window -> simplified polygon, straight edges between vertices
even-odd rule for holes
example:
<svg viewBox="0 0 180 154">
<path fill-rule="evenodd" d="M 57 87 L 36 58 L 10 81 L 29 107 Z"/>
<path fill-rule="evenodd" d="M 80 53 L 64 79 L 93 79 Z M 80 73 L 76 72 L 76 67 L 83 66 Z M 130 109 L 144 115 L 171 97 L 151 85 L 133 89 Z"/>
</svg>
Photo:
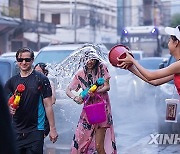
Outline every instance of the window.
<svg viewBox="0 0 180 154">
<path fill-rule="evenodd" d="M 49 50 L 47 51 L 42 52 L 44 51 L 42 51 L 39 53 L 35 59 L 35 64 L 40 63 L 38 62 L 51 63 L 59 63 L 61 62 L 74 51 L 72 50 Z M 47 58 L 44 58 L 45 57 Z"/>
<path fill-rule="evenodd" d="M 80 26 L 85 26 L 86 22 L 86 18 L 84 16 L 80 16 Z"/>
<path fill-rule="evenodd" d="M 56 24 L 60 24 L 60 14 L 52 14 L 52 23 Z"/>
<path fill-rule="evenodd" d="M 40 19 L 43 23 L 45 20 L 45 14 L 42 13 Z"/>
</svg>

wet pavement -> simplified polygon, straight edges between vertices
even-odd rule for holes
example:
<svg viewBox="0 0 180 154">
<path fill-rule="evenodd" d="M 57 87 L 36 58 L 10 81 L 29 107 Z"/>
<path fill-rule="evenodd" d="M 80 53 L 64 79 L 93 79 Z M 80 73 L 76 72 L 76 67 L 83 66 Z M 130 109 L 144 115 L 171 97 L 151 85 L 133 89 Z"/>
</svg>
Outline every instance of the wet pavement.
<svg viewBox="0 0 180 154">
<path fill-rule="evenodd" d="M 151 144 L 147 144 L 152 140 L 151 134 L 157 134 L 158 127 L 156 110 L 156 106 L 154 101 L 152 97 L 151 97 L 146 100 L 142 100 L 142 102 L 136 102 L 132 105 L 124 103 L 116 99 L 111 99 L 112 112 L 113 114 L 114 128 L 116 137 L 116 141 L 118 154 L 176 154 L 180 153 L 180 144 L 174 145 L 169 145 L 167 144 L 163 145 Z M 45 154 L 68 154 L 70 151 L 70 142 L 71 144 L 73 134 L 75 130 L 80 111 L 81 111 L 81 106 L 75 104 L 72 100 L 68 99 L 69 100 L 59 100 L 54 106 L 55 113 L 55 117 L 57 122 L 57 126 L 59 133 L 59 140 L 54 144 L 50 143 L 48 138 L 45 140 L 48 140 L 45 145 L 46 149 L 45 150 Z M 71 112 L 67 112 L 69 108 L 71 108 Z"/>
<path fill-rule="evenodd" d="M 148 136 L 146 137 L 145 137 L 141 139 L 136 143 L 131 146 L 121 153 L 121 151 L 117 152 L 120 154 L 120 153 L 123 154 L 179 154 L 180 152 L 180 146 L 179 144 L 175 145 L 155 145 L 157 144 L 149 145 L 148 142 L 152 139 Z"/>
<path fill-rule="evenodd" d="M 180 146 L 178 143 L 177 145 L 171 144 L 173 145 L 165 144 L 149 144 L 149 143 L 152 139 L 153 138 L 149 135 L 152 134 L 157 134 L 157 126 L 158 128 L 157 120 L 157 116 L 155 106 L 155 102 L 151 100 L 153 99 L 149 97 L 149 102 L 148 100 L 143 104 L 138 104 L 134 107 L 127 105 L 123 106 L 118 104 L 119 108 L 114 104 L 112 104 L 112 108 L 114 116 L 114 123 L 115 129 L 116 139 L 118 154 L 176 154 L 180 153 Z"/>
</svg>

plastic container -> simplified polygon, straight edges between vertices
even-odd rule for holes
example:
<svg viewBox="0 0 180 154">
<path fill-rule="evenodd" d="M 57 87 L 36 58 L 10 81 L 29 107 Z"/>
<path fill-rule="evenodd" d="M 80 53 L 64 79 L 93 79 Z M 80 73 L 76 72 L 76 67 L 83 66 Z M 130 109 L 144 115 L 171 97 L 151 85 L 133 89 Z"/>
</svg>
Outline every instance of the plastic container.
<svg viewBox="0 0 180 154">
<path fill-rule="evenodd" d="M 100 101 L 94 104 L 89 105 L 85 106 L 84 107 L 84 109 L 86 113 L 88 120 L 90 124 L 96 124 L 104 122 L 106 120 L 106 116 L 105 103 L 103 99 L 98 95 L 96 96 L 100 98 Z M 86 102 L 88 99 L 85 101 L 85 105 L 86 105 Z"/>
<path fill-rule="evenodd" d="M 179 99 L 165 99 L 166 105 L 166 117 L 165 122 L 173 122 L 177 123 L 178 107 L 179 109 L 178 105 L 179 107 Z"/>
<path fill-rule="evenodd" d="M 109 60 L 112 65 L 116 67 L 118 66 L 116 65 L 121 63 L 117 60 L 117 57 L 121 58 L 119 59 L 124 59 L 126 57 L 126 53 L 128 52 L 133 56 L 129 51 L 129 48 L 127 46 L 119 44 L 120 45 L 117 45 L 111 48 L 110 52 L 109 53 Z M 131 64 L 130 64 L 129 67 L 133 65 Z"/>
</svg>

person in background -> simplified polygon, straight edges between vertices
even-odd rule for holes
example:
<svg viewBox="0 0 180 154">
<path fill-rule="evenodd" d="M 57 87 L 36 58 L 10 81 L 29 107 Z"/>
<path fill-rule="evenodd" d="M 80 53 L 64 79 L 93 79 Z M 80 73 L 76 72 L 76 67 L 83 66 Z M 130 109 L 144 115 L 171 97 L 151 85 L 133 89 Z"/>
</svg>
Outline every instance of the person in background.
<svg viewBox="0 0 180 154">
<path fill-rule="evenodd" d="M 150 71 L 144 68 L 128 53 L 125 59 L 121 59 L 117 58 L 118 60 L 121 64 L 118 64 L 117 66 L 124 69 L 128 69 L 127 68 L 133 73 L 145 81 L 155 86 L 163 84 L 172 80 L 174 80 L 175 85 L 179 94 L 180 94 L 180 52 L 180 26 L 179 24 L 176 28 L 168 27 L 165 28 L 165 32 L 170 35 L 169 43 L 168 44 L 169 52 L 176 60 L 177 61 L 165 68 L 154 71 Z M 132 67 L 128 68 L 129 64 L 133 64 L 131 63 L 135 64 Z"/>
<path fill-rule="evenodd" d="M 18 85 L 24 85 L 25 87 L 20 98 L 20 102 L 18 108 L 14 108 L 12 104 L 9 104 L 9 110 L 12 117 L 12 121 L 14 128 L 16 132 L 16 137 L 17 149 L 19 154 L 43 154 L 44 134 L 44 127 L 45 115 L 47 116 L 49 123 L 50 127 L 50 131 L 49 135 L 50 139 L 53 143 L 57 141 L 58 135 L 56 131 L 54 116 L 52 105 L 52 92 L 50 84 L 48 78 L 41 73 L 36 71 L 32 69 L 32 65 L 34 60 L 34 52 L 29 48 L 25 47 L 20 49 L 16 51 L 16 57 L 17 63 L 20 69 L 20 73 L 14 76 L 7 81 L 5 85 L 5 90 L 8 97 L 9 97 L 15 93 Z M 42 101 L 39 101 L 40 97 L 44 97 Z"/>
<path fill-rule="evenodd" d="M 89 87 L 94 84 L 97 80 L 99 78 L 103 78 L 105 79 L 105 83 L 97 89 L 96 94 L 99 94 L 101 98 L 105 99 L 106 105 L 105 109 L 106 113 L 106 121 L 96 124 L 90 124 L 87 118 L 84 108 L 82 110 L 80 117 L 75 134 L 73 138 L 72 146 L 71 150 L 71 154 L 79 154 L 81 153 L 92 154 L 97 152 L 99 154 L 115 154 L 117 153 L 116 148 L 115 137 L 114 133 L 112 116 L 111 109 L 110 101 L 109 99 L 108 92 L 110 89 L 109 81 L 110 77 L 107 67 L 102 62 L 98 55 L 94 52 L 93 51 L 89 51 L 86 53 L 86 57 L 82 57 L 80 61 L 84 61 L 84 67 L 77 72 L 71 82 L 68 86 L 66 90 L 66 94 L 77 103 L 80 104 L 84 103 L 83 98 L 80 96 L 75 96 L 72 91 L 73 90 L 77 91 L 78 89 L 82 88 L 83 90 Z M 90 99 L 92 104 L 97 102 L 96 101 L 95 94 L 91 93 L 89 93 Z"/>
<path fill-rule="evenodd" d="M 47 67 L 46 69 L 47 65 L 44 63 L 37 63 L 34 67 L 35 70 L 40 72 L 44 74 L 46 76 L 48 76 L 48 72 L 49 74 Z M 55 87 L 53 81 L 49 79 L 52 91 L 52 103 L 55 104 L 56 98 L 55 91 Z"/>
<path fill-rule="evenodd" d="M 48 69 L 46 69 L 47 65 L 44 63 L 37 63 L 34 67 L 35 70 L 40 72 L 44 74 L 46 76 L 48 76 Z M 56 99 L 55 94 L 55 90 L 54 83 L 50 80 L 49 79 L 52 91 L 52 105 L 55 104 Z M 50 127 L 47 119 L 46 117 L 45 124 L 44 137 L 48 136 L 50 129 Z"/>
</svg>

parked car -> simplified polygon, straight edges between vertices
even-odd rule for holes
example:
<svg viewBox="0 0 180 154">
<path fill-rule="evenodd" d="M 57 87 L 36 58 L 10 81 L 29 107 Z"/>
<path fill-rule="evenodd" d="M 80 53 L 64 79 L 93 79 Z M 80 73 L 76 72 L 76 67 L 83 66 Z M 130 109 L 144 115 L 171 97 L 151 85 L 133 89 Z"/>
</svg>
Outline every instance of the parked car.
<svg viewBox="0 0 180 154">
<path fill-rule="evenodd" d="M 167 59 L 163 57 L 146 57 L 142 58 L 140 61 L 139 59 L 139 64 L 140 64 L 145 68 L 151 71 L 153 71 L 159 69 L 159 64 L 162 63 L 166 63 L 167 61 Z M 149 84 L 146 82 L 142 80 L 140 81 L 141 85 L 139 85 L 139 90 L 144 92 L 139 94 L 141 95 L 140 97 L 141 99 L 145 99 L 145 98 L 150 96 L 154 98 L 155 94 L 156 87 L 151 85 L 152 84 Z M 143 95 L 146 94 L 148 95 Z"/>
<path fill-rule="evenodd" d="M 0 55 L 0 57 L 7 58 L 12 58 L 16 59 L 16 52 L 5 52 L 7 53 L 2 53 L 4 54 Z M 38 53 L 39 52 L 34 52 L 34 57 L 36 57 Z"/>
<path fill-rule="evenodd" d="M 4 53 L 1 55 L 0 56 L 6 58 L 12 58 L 17 59 L 15 58 L 16 56 L 16 52 L 8 52 Z"/>
<path fill-rule="evenodd" d="M 140 50 L 131 50 L 131 52 L 136 60 L 139 60 L 143 58 L 144 56 L 144 51 Z"/>
<path fill-rule="evenodd" d="M 150 70 L 154 70 L 159 69 L 159 64 L 163 62 L 167 62 L 167 58 L 163 57 L 145 57 L 140 60 L 139 61 L 140 64 L 145 68 Z"/>
<path fill-rule="evenodd" d="M 130 71 L 118 68 L 117 70 L 116 68 L 116 73 L 115 77 L 117 88 L 116 92 L 117 91 L 116 95 L 114 99 L 119 100 L 119 103 L 126 105 L 132 104 L 131 105 L 135 103 L 134 101 L 135 101 L 137 96 L 135 95 L 138 93 L 135 93 L 136 89 L 136 85 L 137 85 L 136 81 L 134 79 L 135 75 L 130 72 Z M 114 86 L 113 87 L 114 89 Z"/>
<path fill-rule="evenodd" d="M 40 62 L 42 62 L 52 64 L 57 64 L 61 62 L 67 57 L 75 50 L 83 46 L 81 45 L 83 44 L 63 44 L 61 45 L 53 45 L 47 46 L 41 49 L 35 59 L 34 63 L 36 64 Z"/>
<path fill-rule="evenodd" d="M 1 83 L 2 81 L 3 86 L 4 86 L 7 80 L 11 77 L 15 75 L 19 72 L 19 69 L 17 65 L 15 60 L 12 58 L 4 58 L 0 57 L 0 71 L 1 69 L 0 78 Z"/>
<path fill-rule="evenodd" d="M 153 98 L 155 94 L 155 87 L 147 83 L 129 71 L 121 69 L 117 69 L 115 79 L 116 79 L 117 89 L 118 96 L 117 96 L 122 103 L 124 104 L 128 103 L 126 104 L 136 105 L 136 104 L 141 102 L 144 103 L 148 97 L 152 96 Z M 158 69 L 160 63 L 164 61 L 164 58 L 160 57 L 145 57 L 137 61 L 142 65 L 142 66 L 149 70 L 154 70 Z M 143 102 L 142 101 L 143 99 Z"/>
<path fill-rule="evenodd" d="M 169 82 L 159 86 L 156 89 L 155 99 L 156 105 L 156 109 L 158 117 L 158 133 L 177 134 L 179 134 L 180 132 L 180 116 L 179 118 L 180 113 L 178 113 L 178 121 L 177 123 L 165 122 L 166 112 L 166 106 L 165 99 L 172 98 L 174 95 L 174 98 L 179 98 L 179 96 L 174 85 L 174 81 L 173 80 Z M 162 63 L 159 65 L 160 69 L 166 67 L 175 62 L 175 60 L 173 56 L 170 56 L 167 62 L 163 63 Z"/>
<path fill-rule="evenodd" d="M 56 97 L 58 100 L 61 96 L 61 98 L 65 98 L 67 97 L 63 91 L 63 93 L 59 90 L 62 88 L 62 84 L 64 85 L 64 81 L 65 83 L 66 81 L 65 77 L 63 83 L 58 82 L 58 77 L 56 76 L 59 76 L 57 71 L 52 68 L 54 68 L 64 60 L 74 51 L 82 47 L 82 44 L 61 44 L 59 45 L 50 45 L 45 47 L 41 49 L 40 50 L 37 55 L 34 61 L 34 65 L 35 65 L 40 62 L 46 63 L 48 67 L 49 72 L 48 77 L 48 78 L 54 82 L 56 94 Z"/>
</svg>

